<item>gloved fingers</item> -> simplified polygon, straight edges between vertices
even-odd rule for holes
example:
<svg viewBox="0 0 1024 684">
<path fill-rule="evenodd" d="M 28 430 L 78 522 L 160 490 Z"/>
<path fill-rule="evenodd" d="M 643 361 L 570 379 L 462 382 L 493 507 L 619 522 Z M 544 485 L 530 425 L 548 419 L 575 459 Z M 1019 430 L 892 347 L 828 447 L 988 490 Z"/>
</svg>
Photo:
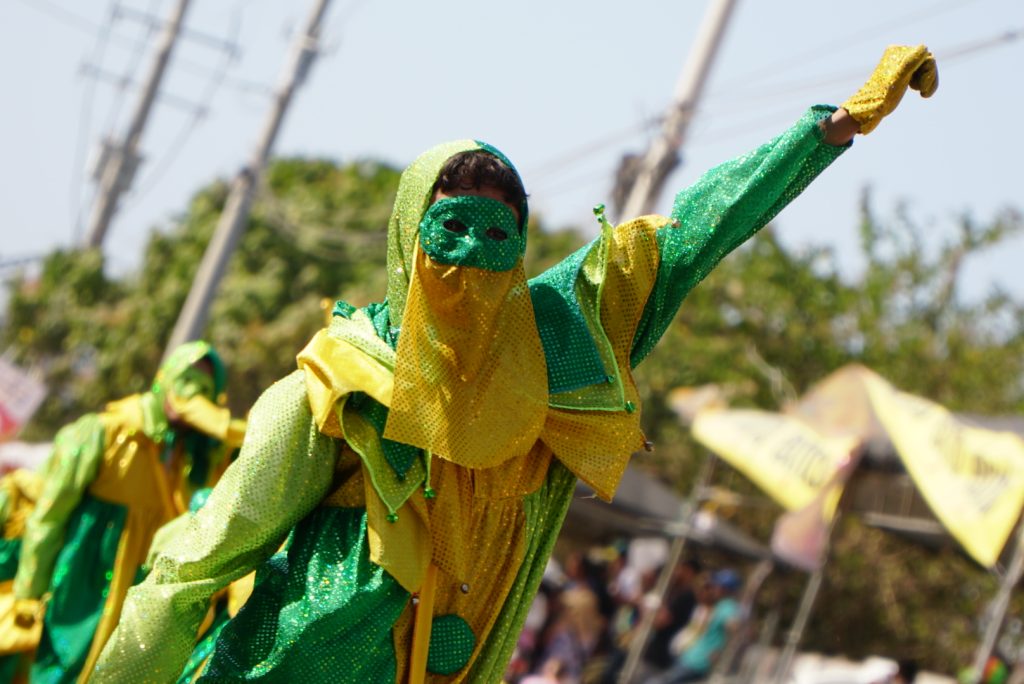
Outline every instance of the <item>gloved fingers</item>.
<svg viewBox="0 0 1024 684">
<path fill-rule="evenodd" d="M 889 45 L 884 52 L 877 69 L 893 73 L 911 73 L 932 56 L 926 46 L 922 44 L 917 46 L 901 45 Z"/>
<path fill-rule="evenodd" d="M 934 94 L 938 86 L 938 82 L 937 63 L 932 55 L 928 53 L 926 58 L 917 68 L 911 76 L 910 87 L 920 92 L 921 96 L 927 98 Z"/>
</svg>

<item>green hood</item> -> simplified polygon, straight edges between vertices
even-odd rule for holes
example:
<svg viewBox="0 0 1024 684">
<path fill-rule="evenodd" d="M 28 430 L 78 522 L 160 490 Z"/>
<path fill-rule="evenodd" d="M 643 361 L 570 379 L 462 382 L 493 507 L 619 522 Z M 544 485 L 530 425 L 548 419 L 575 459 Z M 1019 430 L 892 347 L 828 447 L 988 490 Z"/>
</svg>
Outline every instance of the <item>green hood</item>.
<svg viewBox="0 0 1024 684">
<path fill-rule="evenodd" d="M 420 155 L 402 174 L 392 214 L 388 226 L 387 247 L 387 267 L 388 271 L 387 300 L 390 326 L 395 329 L 400 328 L 413 265 L 413 259 L 423 217 L 431 203 L 431 191 L 443 166 L 452 156 L 465 151 L 482 150 L 496 157 L 512 170 L 518 173 L 506 156 L 494 147 L 479 141 L 466 139 L 440 144 Z M 528 221 L 527 205 L 525 200 L 520 210 L 520 222 L 525 227 Z"/>
<path fill-rule="evenodd" d="M 220 357 L 211 345 L 204 341 L 192 341 L 184 344 L 176 348 L 161 366 L 152 385 L 151 391 L 160 401 L 160 406 L 169 391 L 184 399 L 199 393 L 220 406 L 225 402 L 226 376 L 226 368 Z M 209 359 L 213 368 L 212 384 L 202 378 L 207 374 L 198 372 L 192 365 L 205 358 Z"/>
</svg>

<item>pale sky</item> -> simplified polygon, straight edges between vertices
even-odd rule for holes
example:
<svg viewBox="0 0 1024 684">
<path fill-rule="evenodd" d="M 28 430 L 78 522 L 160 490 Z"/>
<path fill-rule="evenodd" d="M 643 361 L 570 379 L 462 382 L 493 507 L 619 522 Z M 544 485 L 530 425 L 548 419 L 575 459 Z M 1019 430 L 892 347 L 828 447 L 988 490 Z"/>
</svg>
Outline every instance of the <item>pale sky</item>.
<svg viewBox="0 0 1024 684">
<path fill-rule="evenodd" d="M 326 48 L 286 118 L 275 153 L 328 157 L 343 161 L 372 156 L 403 167 L 424 149 L 446 139 L 473 137 L 495 144 L 518 165 L 532 198 L 532 208 L 549 226 L 592 225 L 591 206 L 608 200 L 612 174 L 621 153 L 642 150 L 654 129 L 642 125 L 666 107 L 706 6 L 705 0 L 613 2 L 436 0 L 430 3 L 333 0 L 326 31 Z M 892 216 L 899 202 L 939 240 L 956 232 L 960 214 L 987 223 L 1003 207 L 1024 208 L 1020 114 L 1024 111 L 1024 3 L 1019 0 L 867 0 L 845 5 L 814 0 L 739 0 L 684 152 L 684 168 L 675 174 L 657 209 L 668 211 L 672 195 L 709 168 L 780 133 L 812 103 L 838 104 L 861 85 L 889 43 L 926 43 L 939 59 L 940 88 L 930 101 L 909 93 L 897 112 L 856 145 L 774 221 L 788 245 L 832 245 L 845 272 L 856 273 L 857 201 L 865 184 L 874 187 L 878 214 Z M 151 57 L 144 24 L 125 13 L 102 32 L 116 3 L 109 0 L 7 0 L 0 4 L 0 71 L 5 95 L 0 117 L 0 263 L 72 244 L 87 216 L 93 190 L 83 169 L 101 134 L 123 131 L 138 93 L 82 76 L 88 63 L 108 74 L 142 76 Z M 193 0 L 185 24 L 195 31 L 230 39 L 235 17 L 240 58 L 228 64 L 222 53 L 196 40 L 181 41 L 142 143 L 146 161 L 104 246 L 114 270 L 123 272 L 136 266 L 148 231 L 170 223 L 196 189 L 217 177 L 229 176 L 244 162 L 258 135 L 293 34 L 306 18 L 308 0 Z M 968 297 L 978 297 L 998 285 L 1024 297 L 1024 239 L 968 263 Z M 166 16 L 172 0 L 120 0 L 120 6 Z M 182 102 L 206 103 L 209 114 L 197 122 Z M 227 68 L 219 89 L 210 83 L 225 64 Z"/>
</svg>

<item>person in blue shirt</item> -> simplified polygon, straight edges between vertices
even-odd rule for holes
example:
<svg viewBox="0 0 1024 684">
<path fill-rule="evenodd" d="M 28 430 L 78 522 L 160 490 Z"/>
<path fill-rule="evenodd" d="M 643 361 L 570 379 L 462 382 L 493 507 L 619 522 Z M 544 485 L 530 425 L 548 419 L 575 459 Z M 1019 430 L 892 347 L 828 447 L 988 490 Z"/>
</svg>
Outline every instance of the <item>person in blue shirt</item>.
<svg viewBox="0 0 1024 684">
<path fill-rule="evenodd" d="M 648 680 L 645 684 L 679 684 L 705 679 L 710 673 L 719 655 L 724 649 L 739 624 L 740 618 L 740 607 L 735 597 L 742 585 L 742 581 L 738 573 L 731 569 L 723 569 L 714 573 L 710 580 L 710 586 L 713 593 L 714 606 L 706 628 L 702 634 L 687 648 L 681 653 L 675 665 L 663 674 Z"/>
</svg>

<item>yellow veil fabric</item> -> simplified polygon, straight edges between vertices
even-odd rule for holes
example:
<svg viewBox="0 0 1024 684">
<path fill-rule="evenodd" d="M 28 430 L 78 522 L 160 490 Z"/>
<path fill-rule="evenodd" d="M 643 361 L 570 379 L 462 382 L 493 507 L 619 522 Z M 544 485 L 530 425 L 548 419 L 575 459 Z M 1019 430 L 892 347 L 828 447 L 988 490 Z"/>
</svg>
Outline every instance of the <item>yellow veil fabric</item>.
<svg viewBox="0 0 1024 684">
<path fill-rule="evenodd" d="M 442 164 L 459 150 L 481 148 L 477 142 L 445 144 L 424 154 L 403 174 L 389 239 L 402 247 L 399 255 L 389 248 L 389 298 L 391 321 L 401 326 L 396 356 L 393 399 L 383 437 L 427 450 L 437 456 L 466 467 L 481 468 L 493 467 L 530 450 L 542 431 L 548 409 L 547 370 L 521 256 L 512 270 L 496 272 L 473 267 L 438 264 L 415 245 L 422 217 L 432 200 L 432 188 Z M 395 283 L 408 283 L 406 292 L 395 292 Z M 404 302 L 401 312 L 394 308 Z M 525 208 L 520 213 L 525 222 Z"/>
</svg>

